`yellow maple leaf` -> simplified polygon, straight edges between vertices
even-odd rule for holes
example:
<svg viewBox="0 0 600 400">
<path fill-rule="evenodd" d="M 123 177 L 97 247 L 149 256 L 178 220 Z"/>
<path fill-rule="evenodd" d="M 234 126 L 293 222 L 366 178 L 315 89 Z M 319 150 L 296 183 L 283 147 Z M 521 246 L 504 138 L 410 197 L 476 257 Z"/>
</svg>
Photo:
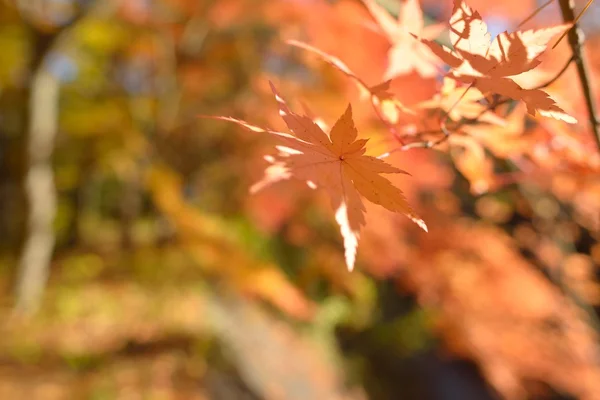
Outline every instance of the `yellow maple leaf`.
<svg viewBox="0 0 600 400">
<path fill-rule="evenodd" d="M 280 153 L 265 158 L 271 165 L 266 169 L 264 178 L 252 187 L 251 191 L 259 190 L 270 184 L 293 177 L 306 181 L 311 188 L 323 188 L 328 194 L 344 239 L 345 257 L 348 269 L 352 270 L 354 266 L 360 230 L 365 224 L 365 208 L 360 195 L 374 203 L 382 206 L 391 211 L 402 213 L 427 231 L 426 225 L 411 208 L 402 192 L 380 174 L 387 173 L 408 173 L 386 163 L 378 158 L 365 155 L 367 139 L 357 139 L 358 133 L 353 121 L 350 104 L 327 135 L 310 117 L 292 112 L 271 82 L 271 87 L 278 103 L 280 115 L 293 134 L 284 133 L 258 127 L 241 120 L 228 117 L 214 117 L 218 119 L 234 122 L 254 132 L 266 132 L 276 135 L 284 144 L 276 147 Z"/>
</svg>

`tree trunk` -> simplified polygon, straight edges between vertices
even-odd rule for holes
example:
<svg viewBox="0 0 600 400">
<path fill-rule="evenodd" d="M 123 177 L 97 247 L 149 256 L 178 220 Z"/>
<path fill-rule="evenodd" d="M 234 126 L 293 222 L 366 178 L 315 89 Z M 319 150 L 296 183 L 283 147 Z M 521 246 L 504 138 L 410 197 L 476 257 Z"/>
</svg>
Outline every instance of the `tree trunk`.
<svg viewBox="0 0 600 400">
<path fill-rule="evenodd" d="M 24 178 L 25 193 L 28 209 L 26 233 L 24 244 L 19 262 L 16 293 L 16 311 L 30 313 L 36 310 L 40 303 L 49 272 L 49 268 L 55 241 L 53 223 L 56 212 L 56 191 L 54 186 L 52 162 L 51 158 L 58 124 L 58 102 L 60 85 L 58 79 L 48 72 L 42 61 L 34 73 L 30 88 L 29 109 L 26 137 L 27 145 L 27 165 Z"/>
</svg>

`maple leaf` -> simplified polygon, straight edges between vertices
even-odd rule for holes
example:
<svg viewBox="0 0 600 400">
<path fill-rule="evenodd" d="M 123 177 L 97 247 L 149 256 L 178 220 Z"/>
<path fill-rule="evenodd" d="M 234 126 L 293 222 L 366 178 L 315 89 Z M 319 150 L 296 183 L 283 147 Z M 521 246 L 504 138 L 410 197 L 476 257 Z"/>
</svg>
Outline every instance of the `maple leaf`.
<svg viewBox="0 0 600 400">
<path fill-rule="evenodd" d="M 449 76 L 459 81 L 473 86 L 485 93 L 496 93 L 517 100 L 521 100 L 526 104 L 529 114 L 535 115 L 536 111 L 541 115 L 551 117 L 569 123 L 577 123 L 576 119 L 564 112 L 547 93 L 539 89 L 524 89 L 511 78 L 531 70 L 541 63 L 539 57 L 546 49 L 551 39 L 569 28 L 569 23 L 544 29 L 501 33 L 492 41 L 487 26 L 478 12 L 473 10 L 461 0 L 454 2 L 454 10 L 450 20 L 450 41 L 453 46 L 451 50 L 425 38 L 421 39 L 435 54 L 452 68 Z"/>
<path fill-rule="evenodd" d="M 377 158 L 365 155 L 367 139 L 357 139 L 358 133 L 353 121 L 351 104 L 345 111 L 327 134 L 308 116 L 297 114 L 291 111 L 272 83 L 270 84 L 279 106 L 279 113 L 290 130 L 291 134 L 261 128 L 231 117 L 212 117 L 218 119 L 234 122 L 254 132 L 267 132 L 277 136 L 283 144 L 275 147 L 280 151 L 277 155 L 264 157 L 271 165 L 266 169 L 264 178 L 252 187 L 251 191 L 255 192 L 270 184 L 293 177 L 306 181 L 310 188 L 322 187 L 328 194 L 344 239 L 345 257 L 348 269 L 352 270 L 354 265 L 360 230 L 365 224 L 365 207 L 361 199 L 361 195 L 371 202 L 382 206 L 391 211 L 402 213 L 427 231 L 426 223 L 414 213 L 400 189 L 392 185 L 390 181 L 380 175 L 386 173 L 408 173 Z"/>
<path fill-rule="evenodd" d="M 423 77 L 433 77 L 438 74 L 439 62 L 429 48 L 418 41 L 411 34 L 430 39 L 437 37 L 443 31 L 443 26 L 438 24 L 425 27 L 422 11 L 417 0 L 405 0 L 396 20 L 381 6 L 374 0 L 362 0 L 365 5 L 390 43 L 391 47 L 388 52 L 388 65 L 384 75 L 384 80 L 392 79 L 397 76 L 406 74 L 415 70 Z"/>
</svg>

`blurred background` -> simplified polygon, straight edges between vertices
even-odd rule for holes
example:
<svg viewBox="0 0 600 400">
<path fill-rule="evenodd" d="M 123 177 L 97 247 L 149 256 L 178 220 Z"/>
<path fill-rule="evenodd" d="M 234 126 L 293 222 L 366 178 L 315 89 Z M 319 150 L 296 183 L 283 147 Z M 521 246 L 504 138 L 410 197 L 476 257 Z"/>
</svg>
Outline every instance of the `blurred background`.
<svg viewBox="0 0 600 400">
<path fill-rule="evenodd" d="M 200 114 L 232 116 L 263 126 L 282 127 L 267 81 L 272 80 L 298 111 L 302 102 L 331 125 L 351 100 L 359 130 L 375 155 L 391 150 L 397 143 L 348 79 L 314 56 L 285 44 L 284 39 L 300 39 L 341 58 L 370 85 L 382 82 L 390 43 L 362 22 L 373 20 L 360 0 L 0 0 L 0 399 L 417 399 L 600 399 L 600 361 L 598 343 L 600 300 L 600 185 L 597 151 L 585 122 L 575 126 L 530 118 L 519 107 L 509 115 L 510 127 L 485 131 L 489 158 L 484 162 L 461 152 L 416 149 L 395 153 L 389 162 L 413 174 L 393 179 L 431 229 L 426 234 L 404 217 L 369 204 L 355 272 L 346 272 L 342 241 L 327 197 L 297 181 L 284 182 L 251 196 L 247 189 L 263 175 L 263 154 L 273 154 L 273 139 L 225 122 L 197 118 Z M 494 34 L 514 28 L 543 2 L 472 0 L 469 4 L 480 11 Z M 439 90 L 439 77 L 422 78 L 417 71 L 409 71 L 397 80 L 399 98 L 408 106 L 429 99 Z M 588 118 L 573 66 L 547 90 L 582 122 Z M 591 71 L 596 82 L 600 71 L 600 3 L 596 2 L 582 19 Z M 541 172 L 522 180 L 509 180 L 503 155 L 527 151 Z M 452 8 L 451 0 L 421 2 L 426 25 L 447 21 Z M 557 3 L 550 5 L 529 24 L 545 27 L 562 21 Z M 548 71 L 557 71 L 569 56 L 565 40 L 548 63 Z M 394 16 L 402 9 L 400 1 L 378 1 Z"/>
</svg>

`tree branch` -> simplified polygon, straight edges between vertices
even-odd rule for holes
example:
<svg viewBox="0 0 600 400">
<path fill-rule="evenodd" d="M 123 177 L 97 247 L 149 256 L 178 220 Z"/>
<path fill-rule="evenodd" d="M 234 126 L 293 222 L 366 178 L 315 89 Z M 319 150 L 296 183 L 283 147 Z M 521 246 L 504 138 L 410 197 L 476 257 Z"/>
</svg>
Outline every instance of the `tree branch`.
<svg viewBox="0 0 600 400">
<path fill-rule="evenodd" d="M 574 0 L 559 0 L 560 7 L 564 22 L 574 24 L 568 33 L 568 41 L 572 51 L 577 68 L 580 82 L 585 99 L 592 131 L 599 151 L 600 151 L 600 123 L 597 118 L 597 109 L 591 87 L 586 58 L 582 50 L 582 45 L 584 37 L 576 21 L 574 10 Z"/>
</svg>

